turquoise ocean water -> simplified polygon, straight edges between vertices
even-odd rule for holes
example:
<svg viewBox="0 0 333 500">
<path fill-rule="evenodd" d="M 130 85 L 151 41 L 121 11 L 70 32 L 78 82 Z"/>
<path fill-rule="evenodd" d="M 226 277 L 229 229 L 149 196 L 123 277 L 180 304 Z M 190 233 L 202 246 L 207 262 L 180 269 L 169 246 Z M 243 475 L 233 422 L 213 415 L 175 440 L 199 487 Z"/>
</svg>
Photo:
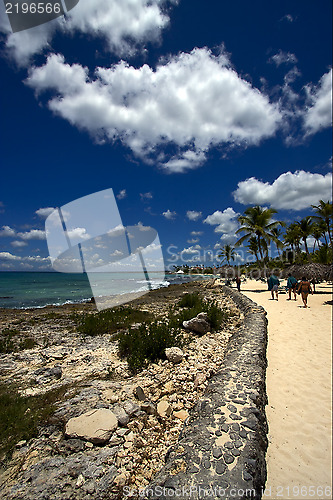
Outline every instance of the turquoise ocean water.
<svg viewBox="0 0 333 500">
<path fill-rule="evenodd" d="M 52 272 L 48 273 L 28 272 L 0 272 L 0 308 L 28 308 L 43 307 L 47 305 L 60 305 L 68 303 L 78 303 L 87 301 L 93 296 L 88 278 L 86 274 L 69 274 Z M 118 276 L 116 272 L 111 285 L 107 290 L 102 290 L 103 294 L 112 295 L 134 292 L 145 286 L 145 281 L 142 280 L 142 275 L 129 274 L 124 281 L 124 273 Z M 171 284 L 181 283 L 192 281 L 191 275 L 183 275 L 169 274 L 165 275 L 156 273 L 156 276 L 152 276 L 152 289 L 168 286 Z"/>
</svg>

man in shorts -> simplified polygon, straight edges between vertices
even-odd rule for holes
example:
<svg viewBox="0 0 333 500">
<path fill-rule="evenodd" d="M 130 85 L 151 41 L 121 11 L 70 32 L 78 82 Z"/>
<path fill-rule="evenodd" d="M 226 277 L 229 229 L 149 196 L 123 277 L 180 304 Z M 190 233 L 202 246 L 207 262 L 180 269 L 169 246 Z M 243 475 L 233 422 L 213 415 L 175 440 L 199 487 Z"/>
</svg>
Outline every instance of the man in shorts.
<svg viewBox="0 0 333 500">
<path fill-rule="evenodd" d="M 288 276 L 287 283 L 286 287 L 289 293 L 289 298 L 286 300 L 291 300 L 291 294 L 293 291 L 294 295 L 294 299 L 296 302 L 297 298 L 296 293 L 297 287 L 297 282 L 296 278 L 289 273 Z"/>
<path fill-rule="evenodd" d="M 278 287 L 280 283 L 279 279 L 272 273 L 268 280 L 268 290 L 271 291 L 272 300 L 274 300 L 274 293 L 276 297 L 276 300 L 278 300 Z"/>
</svg>

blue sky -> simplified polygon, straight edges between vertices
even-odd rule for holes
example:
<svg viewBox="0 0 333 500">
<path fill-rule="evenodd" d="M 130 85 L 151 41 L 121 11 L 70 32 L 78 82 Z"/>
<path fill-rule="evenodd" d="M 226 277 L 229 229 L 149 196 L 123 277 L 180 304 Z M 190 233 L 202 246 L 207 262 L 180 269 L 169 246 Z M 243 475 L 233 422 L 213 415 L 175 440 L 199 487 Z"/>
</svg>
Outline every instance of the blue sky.
<svg viewBox="0 0 333 500">
<path fill-rule="evenodd" d="M 219 246 L 236 241 L 237 217 L 250 205 L 272 206 L 278 210 L 277 218 L 288 222 L 312 214 L 311 203 L 331 199 L 332 175 L 331 97 L 332 92 L 332 8 L 330 0 L 315 3 L 311 0 L 234 2 L 187 0 L 82 0 L 67 16 L 29 30 L 12 34 L 1 2 L 1 173 L 0 196 L 0 270 L 50 270 L 44 224 L 50 208 L 59 207 L 83 196 L 109 188 L 113 189 L 124 225 L 148 224 L 158 231 L 166 263 L 188 262 L 195 258 L 206 264 L 204 255 L 209 249 L 216 255 Z M 247 256 L 240 252 L 239 263 Z"/>
</svg>

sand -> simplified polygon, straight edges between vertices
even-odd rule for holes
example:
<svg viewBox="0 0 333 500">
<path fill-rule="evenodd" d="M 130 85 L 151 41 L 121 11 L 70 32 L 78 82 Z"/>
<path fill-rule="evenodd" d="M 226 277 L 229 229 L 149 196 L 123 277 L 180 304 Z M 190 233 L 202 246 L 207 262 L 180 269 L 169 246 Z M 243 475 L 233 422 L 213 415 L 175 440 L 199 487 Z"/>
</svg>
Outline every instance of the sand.
<svg viewBox="0 0 333 500">
<path fill-rule="evenodd" d="M 266 409 L 269 427 L 267 461 L 268 477 L 263 498 L 280 499 L 332 499 L 332 377 L 331 373 L 332 359 L 331 339 L 332 323 L 332 301 L 331 288 L 328 284 L 316 285 L 316 294 L 308 296 L 309 309 L 304 309 L 300 296 L 296 300 L 287 301 L 287 293 L 279 294 L 279 301 L 272 300 L 266 284 L 258 281 L 248 281 L 241 286 L 242 293 L 264 307 L 267 312 L 268 322 L 268 353 L 267 384 L 268 404 Z"/>
</svg>

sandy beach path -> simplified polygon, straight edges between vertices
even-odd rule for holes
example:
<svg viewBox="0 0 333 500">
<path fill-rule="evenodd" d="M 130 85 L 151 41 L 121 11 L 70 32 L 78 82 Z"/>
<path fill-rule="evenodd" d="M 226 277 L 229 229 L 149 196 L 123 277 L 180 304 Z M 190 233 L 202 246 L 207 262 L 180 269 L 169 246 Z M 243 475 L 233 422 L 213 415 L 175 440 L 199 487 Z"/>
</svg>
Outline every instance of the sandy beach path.
<svg viewBox="0 0 333 500">
<path fill-rule="evenodd" d="M 269 445 L 267 455 L 268 478 L 263 498 L 278 499 L 332 499 L 332 376 L 331 372 L 332 360 L 331 338 L 332 324 L 332 305 L 324 302 L 332 301 L 331 287 L 326 284 L 316 286 L 317 294 L 309 296 L 308 302 L 309 308 L 304 310 L 300 296 L 295 300 L 287 301 L 287 294 L 279 294 L 279 301 L 272 300 L 266 284 L 258 281 L 248 281 L 243 283 L 241 289 L 244 294 L 265 308 L 268 318 L 268 358 L 267 381 L 268 405 L 266 409 L 269 426 Z"/>
</svg>

